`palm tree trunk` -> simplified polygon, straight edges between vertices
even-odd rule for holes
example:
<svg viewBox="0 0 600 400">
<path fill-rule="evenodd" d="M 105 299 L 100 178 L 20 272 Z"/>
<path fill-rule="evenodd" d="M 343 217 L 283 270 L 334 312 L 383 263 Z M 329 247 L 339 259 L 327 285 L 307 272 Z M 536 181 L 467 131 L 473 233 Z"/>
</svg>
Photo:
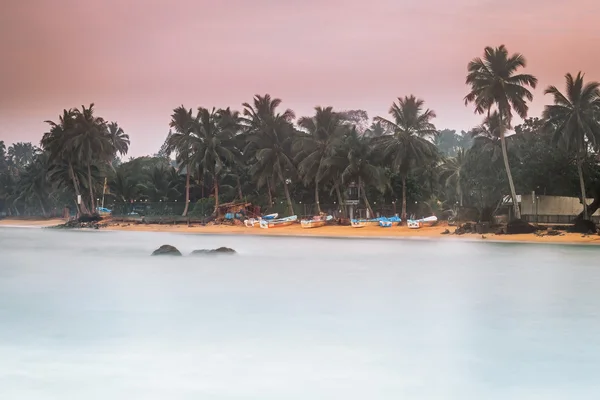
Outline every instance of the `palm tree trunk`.
<svg viewBox="0 0 600 400">
<path fill-rule="evenodd" d="M 77 199 L 78 199 L 80 195 L 79 188 L 76 177 L 75 176 L 72 164 L 69 161 L 69 174 L 73 182 L 73 185 L 76 196 L 76 200 L 75 202 L 77 214 L 81 213 L 80 205 L 78 203 Z"/>
<path fill-rule="evenodd" d="M 241 183 L 240 180 L 239 175 L 236 174 L 236 179 L 238 192 L 238 196 L 239 196 L 241 202 L 243 200 L 243 196 Z"/>
<path fill-rule="evenodd" d="M 336 193 L 339 205 L 340 205 L 340 210 L 342 211 L 342 215 L 345 217 L 347 216 L 347 212 L 341 192 L 340 188 L 338 183 L 335 183 L 334 186 Z"/>
<path fill-rule="evenodd" d="M 376 216 L 375 215 L 371 206 L 366 195 L 363 184 L 362 185 L 362 181 L 359 177 L 359 190 L 361 194 L 366 207 L 369 212 L 370 216 L 370 218 L 374 218 Z"/>
<path fill-rule="evenodd" d="M 219 206 L 219 188 L 217 176 L 215 175 L 213 180 L 214 186 L 215 206 L 213 213 L 214 214 L 216 214 Z"/>
<path fill-rule="evenodd" d="M 516 191 L 514 185 L 508 159 L 506 144 L 504 132 L 504 128 L 501 126 L 501 145 L 504 163 L 506 171 L 512 198 L 513 203 L 513 207 L 515 219 L 520 219 L 521 217 L 519 206 L 517 199 Z"/>
<path fill-rule="evenodd" d="M 95 201 L 93 188 L 91 172 L 91 167 L 89 161 L 87 165 L 88 178 L 88 182 L 91 206 L 91 210 L 89 210 L 93 213 L 96 212 Z"/>
<path fill-rule="evenodd" d="M 190 171 L 189 164 L 186 169 L 186 186 L 185 203 L 184 210 L 182 216 L 186 217 L 188 212 L 190 199 Z"/>
<path fill-rule="evenodd" d="M 271 207 L 273 207 L 273 201 L 271 189 L 270 178 L 267 178 L 267 187 L 268 191 L 269 205 Z"/>
<path fill-rule="evenodd" d="M 289 216 L 294 215 L 294 212 L 293 205 L 289 191 L 288 185 L 287 184 L 284 179 L 283 183 L 284 185 L 284 191 L 286 198 L 288 206 Z"/>
<path fill-rule="evenodd" d="M 582 198 L 583 210 L 583 219 L 588 221 L 587 199 L 584 179 L 583 174 L 583 167 L 582 169 L 583 160 L 582 158 L 578 153 L 577 158 L 577 166 L 579 177 L 581 193 Z"/>
<path fill-rule="evenodd" d="M 321 212 L 319 197 L 319 187 L 318 182 L 319 181 L 315 180 L 315 200 L 317 209 L 317 213 L 320 214 Z"/>
<path fill-rule="evenodd" d="M 39 197 L 39 201 L 44 218 L 45 217 L 47 216 L 46 210 L 45 210 L 42 199 L 40 198 Z"/>
<path fill-rule="evenodd" d="M 402 175 L 402 202 L 401 221 L 405 224 L 407 219 L 406 209 L 407 205 L 406 186 L 406 176 Z"/>
</svg>

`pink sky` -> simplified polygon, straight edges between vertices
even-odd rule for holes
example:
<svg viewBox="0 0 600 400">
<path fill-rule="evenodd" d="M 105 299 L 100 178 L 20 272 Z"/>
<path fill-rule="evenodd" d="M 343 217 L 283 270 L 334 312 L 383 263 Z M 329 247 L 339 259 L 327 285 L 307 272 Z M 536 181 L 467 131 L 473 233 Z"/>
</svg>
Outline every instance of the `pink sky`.
<svg viewBox="0 0 600 400">
<path fill-rule="evenodd" d="M 299 116 L 310 114 L 315 105 L 368 110 L 369 116 L 386 115 L 390 104 L 399 96 L 413 94 L 425 100 L 427 106 L 437 111 L 436 127 L 467 130 L 481 120 L 461 100 L 468 91 L 464 84 L 467 61 L 482 54 L 484 46 L 505 44 L 511 52 L 523 52 L 529 63 L 527 70 L 541 81 L 529 115 L 537 116 L 549 98 L 541 95 L 548 84 L 563 86 L 565 72 L 585 71 L 587 79 L 600 80 L 599 22 L 600 4 L 597 0 L 575 0 L 571 2 L 552 0 L 503 1 L 479 0 L 318 0 L 169 0 L 3 0 L 0 5 L 0 140 L 38 142 L 46 128 L 43 120 L 56 118 L 63 109 L 95 102 L 99 115 L 118 122 L 132 138 L 131 156 L 155 153 L 166 137 L 171 110 L 178 105 L 241 108 L 241 102 L 250 101 L 253 95 L 268 93 L 283 100 L 283 106 L 294 109 Z"/>
</svg>

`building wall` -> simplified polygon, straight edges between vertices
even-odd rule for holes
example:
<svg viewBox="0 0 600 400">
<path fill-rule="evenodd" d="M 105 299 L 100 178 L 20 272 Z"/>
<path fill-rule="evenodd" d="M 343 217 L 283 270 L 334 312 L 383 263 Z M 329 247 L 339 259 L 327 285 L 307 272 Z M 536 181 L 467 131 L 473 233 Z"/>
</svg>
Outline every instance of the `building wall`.
<svg viewBox="0 0 600 400">
<path fill-rule="evenodd" d="M 521 196 L 521 211 L 522 215 L 541 215 L 564 216 L 575 216 L 583 211 L 583 207 L 578 198 L 572 197 L 550 196 L 537 195 L 534 202 L 531 194 Z M 600 209 L 592 215 L 595 216 L 600 216 Z M 594 200 L 589 198 L 586 203 L 590 203 Z"/>
</svg>

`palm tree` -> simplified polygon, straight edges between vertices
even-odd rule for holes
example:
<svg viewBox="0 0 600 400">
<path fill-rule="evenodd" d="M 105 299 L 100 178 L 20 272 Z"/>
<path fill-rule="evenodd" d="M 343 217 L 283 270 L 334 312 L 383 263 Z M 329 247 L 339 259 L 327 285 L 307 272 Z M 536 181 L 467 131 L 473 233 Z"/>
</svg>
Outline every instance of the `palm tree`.
<svg viewBox="0 0 600 400">
<path fill-rule="evenodd" d="M 282 113 L 278 113 L 277 109 L 282 101 L 267 94 L 263 96 L 255 95 L 252 106 L 248 103 L 243 104 L 244 109 L 241 121 L 248 142 L 243 152 L 254 159 L 251 168 L 253 175 L 260 172 L 262 178 L 269 184 L 269 178 L 277 178 L 283 185 L 290 215 L 294 214 L 293 205 L 288 187 L 291 173 L 296 170 L 291 158 L 291 147 L 295 133 L 291 122 L 295 117 L 293 111 L 288 109 Z"/>
<path fill-rule="evenodd" d="M 375 163 L 376 153 L 375 149 L 371 144 L 371 140 L 367 137 L 358 134 L 355 128 L 353 128 L 347 132 L 341 145 L 335 148 L 335 152 L 324 160 L 324 165 L 333 171 L 339 171 L 339 176 L 343 184 L 347 184 L 353 182 L 358 182 L 359 198 L 361 196 L 371 216 L 375 215 L 366 194 L 366 189 L 367 185 L 374 187 L 379 191 L 383 192 L 388 184 L 388 181 L 384 170 Z M 341 201 L 339 191 L 337 196 Z"/>
<path fill-rule="evenodd" d="M 11 164 L 18 170 L 23 169 L 33 161 L 37 151 L 37 148 L 28 142 L 19 142 L 12 145 L 8 148 L 7 154 Z"/>
<path fill-rule="evenodd" d="M 533 96 L 527 87 L 536 88 L 538 79 L 528 74 L 515 74 L 519 69 L 526 67 L 526 61 L 522 54 L 516 53 L 509 56 L 506 46 L 502 45 L 496 48 L 486 47 L 484 51 L 484 58 L 475 58 L 468 65 L 468 74 L 465 82 L 471 86 L 471 90 L 464 98 L 465 104 L 474 103 L 476 113 L 490 115 L 491 109 L 495 106 L 498 111 L 501 122 L 500 138 L 505 168 L 509 183 L 515 216 L 515 218 L 520 219 L 520 212 L 515 189 L 510 169 L 505 140 L 505 127 L 509 128 L 511 125 L 513 109 L 521 118 L 526 118 L 528 110 L 527 100 L 532 101 Z"/>
<path fill-rule="evenodd" d="M 169 152 L 176 151 L 177 155 L 176 159 L 179 166 L 180 171 L 185 169 L 186 173 L 185 205 L 182 216 L 187 216 L 189 208 L 190 196 L 190 178 L 192 170 L 194 170 L 192 162 L 193 157 L 192 142 L 199 139 L 194 132 L 194 128 L 198 118 L 192 115 L 192 110 L 187 110 L 184 106 L 175 108 L 171 117 L 170 127 L 174 130 L 168 138 L 168 146 Z"/>
<path fill-rule="evenodd" d="M 112 122 L 107 125 L 107 132 L 112 148 L 113 152 L 111 160 L 116 158 L 118 154 L 122 156 L 126 155 L 129 149 L 130 142 L 129 135 L 125 134 L 122 128 L 115 122 Z"/>
<path fill-rule="evenodd" d="M 72 137 L 76 134 L 75 111 L 65 109 L 59 117 L 59 122 L 44 121 L 50 125 L 50 130 L 44 134 L 41 143 L 42 148 L 49 153 L 50 170 L 53 170 L 50 179 L 53 181 L 52 175 L 58 177 L 63 176 L 62 172 L 66 169 L 68 177 L 71 180 L 74 193 L 77 199 L 81 198 L 80 185 L 78 177 L 75 171 L 75 167 L 78 160 L 72 146 Z M 83 200 L 80 205 L 77 200 L 75 201 L 77 213 L 88 213 Z"/>
<path fill-rule="evenodd" d="M 317 208 L 317 212 L 321 213 L 319 197 L 319 184 L 323 179 L 327 173 L 327 169 L 325 165 L 324 160 L 335 151 L 335 149 L 340 143 L 347 128 L 342 115 L 333 111 L 332 107 L 320 108 L 322 107 L 315 107 L 315 116 L 311 117 L 303 117 L 298 120 L 298 125 L 306 131 L 298 135 L 294 145 L 294 151 L 297 155 L 298 162 L 298 171 L 303 178 L 305 186 L 314 181 L 315 189 L 315 200 Z"/>
<path fill-rule="evenodd" d="M 567 151 L 575 152 L 583 206 L 583 217 L 586 221 L 588 217 L 586 198 L 586 192 L 582 165 L 589 147 L 597 149 L 600 142 L 600 83 L 592 81 L 584 84 L 584 76 L 580 71 L 575 78 L 570 73 L 566 73 L 566 94 L 561 93 L 555 86 L 550 86 L 545 90 L 545 94 L 552 94 L 554 104 L 546 106 L 543 113 L 544 127 L 547 131 L 553 133 L 555 143 L 562 141 Z"/>
<path fill-rule="evenodd" d="M 457 151 L 456 157 L 445 158 L 443 161 L 441 178 L 443 179 L 445 187 L 451 186 L 455 189 L 460 207 L 463 207 L 464 193 L 464 178 L 467 161 L 466 151 L 462 148 Z"/>
<path fill-rule="evenodd" d="M 437 132 L 431 120 L 436 116 L 434 111 L 429 109 L 423 110 L 424 101 L 411 95 L 398 99 L 398 103 L 393 103 L 389 111 L 393 121 L 380 117 L 376 117 L 376 122 L 381 122 L 383 126 L 391 130 L 393 134 L 380 137 L 374 140 L 376 147 L 380 150 L 384 161 L 389 163 L 393 172 L 401 175 L 402 185 L 402 220 L 406 222 L 406 180 L 409 173 L 413 168 L 425 165 L 439 157 L 435 145 L 425 138 L 431 137 Z"/>
<path fill-rule="evenodd" d="M 506 130 L 506 126 L 503 126 L 503 122 L 499 112 L 495 111 L 488 115 L 481 124 L 473 128 L 469 133 L 473 139 L 473 148 L 477 148 L 480 152 L 485 154 L 489 157 L 488 160 L 494 163 L 503 155 L 503 144 L 502 140 L 503 134 Z"/>
<path fill-rule="evenodd" d="M 239 159 L 240 155 L 235 146 L 235 137 L 238 127 L 237 119 L 238 115 L 230 110 L 221 110 L 217 111 L 213 108 L 210 112 L 207 108 L 199 108 L 197 122 L 194 126 L 194 135 L 190 136 L 190 142 L 192 149 L 192 164 L 197 165 L 212 178 L 214 187 L 215 205 L 214 212 L 216 213 L 219 206 L 219 176 L 226 166 L 231 166 Z"/>
<path fill-rule="evenodd" d="M 15 199 L 15 202 L 22 202 L 27 205 L 35 201 L 40 207 L 42 213 L 45 217 L 47 214 L 44 204 L 45 200 L 49 197 L 50 187 L 47 179 L 48 163 L 48 154 L 43 152 L 38 152 L 26 167 L 17 184 L 17 191 L 18 195 Z"/>
<path fill-rule="evenodd" d="M 106 122 L 100 117 L 94 116 L 94 105 L 93 103 L 88 107 L 82 106 L 81 111 L 77 110 L 75 115 L 76 131 L 68 144 L 78 156 L 87 168 L 87 183 L 90 197 L 91 211 L 96 212 L 94 189 L 94 183 L 92 179 L 92 166 L 95 162 L 108 160 L 114 156 L 115 152 L 111 139 L 108 135 L 106 129 Z"/>
</svg>

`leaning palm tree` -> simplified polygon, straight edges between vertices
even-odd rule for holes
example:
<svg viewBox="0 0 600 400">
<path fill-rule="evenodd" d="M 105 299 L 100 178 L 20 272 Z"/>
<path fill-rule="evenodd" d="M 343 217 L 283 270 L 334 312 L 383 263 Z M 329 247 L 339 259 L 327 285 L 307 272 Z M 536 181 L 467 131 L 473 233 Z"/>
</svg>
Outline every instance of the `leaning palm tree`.
<svg viewBox="0 0 600 400">
<path fill-rule="evenodd" d="M 411 95 L 398 99 L 398 103 L 393 103 L 389 111 L 393 121 L 380 117 L 376 117 L 376 121 L 392 131 L 393 135 L 386 135 L 375 139 L 375 145 L 380 151 L 384 161 L 389 164 L 393 172 L 400 175 L 402 182 L 402 220 L 406 222 L 406 180 L 408 175 L 413 168 L 422 166 L 433 161 L 439 156 L 434 144 L 427 139 L 436 133 L 435 127 L 431 121 L 436 116 L 434 110 L 424 109 L 424 101 Z"/>
<path fill-rule="evenodd" d="M 252 105 L 248 103 L 243 104 L 244 109 L 241 123 L 247 142 L 244 153 L 253 159 L 251 169 L 255 173 L 263 170 L 262 176 L 276 178 L 282 183 L 290 215 L 294 214 L 293 205 L 288 186 L 291 174 L 296 171 L 291 156 L 291 149 L 295 132 L 291 121 L 296 117 L 292 110 L 287 109 L 282 113 L 278 113 L 277 109 L 282 101 L 267 94 L 263 96 L 256 95 Z"/>
<path fill-rule="evenodd" d="M 49 153 L 49 160 L 51 173 L 49 177 L 52 182 L 57 182 L 51 177 L 55 177 L 61 185 L 66 185 L 67 180 L 71 181 L 73 191 L 77 199 L 82 198 L 80 188 L 80 178 L 76 172 L 79 160 L 75 151 L 72 145 L 72 138 L 76 135 L 75 110 L 67 110 L 65 109 L 57 122 L 49 121 L 44 121 L 50 125 L 49 131 L 44 134 L 41 141 L 42 148 Z M 76 199 L 75 204 L 78 213 L 87 213 L 87 209 L 83 200 L 80 205 Z M 68 179 L 63 179 L 65 169 Z"/>
<path fill-rule="evenodd" d="M 319 184 L 326 176 L 328 171 L 324 162 L 328 156 L 332 154 L 340 143 L 348 127 L 344 122 L 343 115 L 333 111 L 333 107 L 316 107 L 314 117 L 303 117 L 298 120 L 298 125 L 305 131 L 298 135 L 294 144 L 294 150 L 298 164 L 298 172 L 303 179 L 305 184 L 314 183 L 315 187 L 315 200 L 318 213 L 321 213 L 319 197 Z"/>
<path fill-rule="evenodd" d="M 566 94 L 561 93 L 555 86 L 550 86 L 545 90 L 545 94 L 552 94 L 554 103 L 546 106 L 543 113 L 545 131 L 553 133 L 555 142 L 564 144 L 566 150 L 575 153 L 583 206 L 583 218 L 587 220 L 588 216 L 585 185 L 582 165 L 589 147 L 597 149 L 600 144 L 600 83 L 592 81 L 584 84 L 584 76 L 580 71 L 575 78 L 570 73 L 566 73 Z"/>
<path fill-rule="evenodd" d="M 184 210 L 182 215 L 186 217 L 189 209 L 190 195 L 190 177 L 194 167 L 192 163 L 193 154 L 192 145 L 193 141 L 198 139 L 194 132 L 195 125 L 199 117 L 192 116 L 192 110 L 187 110 L 184 106 L 175 108 L 171 117 L 170 127 L 174 130 L 168 138 L 168 142 L 167 146 L 169 152 L 173 151 L 177 152 L 176 160 L 179 166 L 179 171 L 186 170 L 185 203 Z"/>
<path fill-rule="evenodd" d="M 513 109 L 522 118 L 526 118 L 528 111 L 527 101 L 532 101 L 533 96 L 527 87 L 536 88 L 538 79 L 528 74 L 517 74 L 518 69 L 526 67 L 526 61 L 522 54 L 516 53 L 509 56 L 506 46 L 502 45 L 496 48 L 486 47 L 484 51 L 484 58 L 475 58 L 468 65 L 468 74 L 465 82 L 471 87 L 471 91 L 464 98 L 465 106 L 472 102 L 475 106 L 475 112 L 479 114 L 485 114 L 489 116 L 493 107 L 497 109 L 501 120 L 500 127 L 511 127 Z M 505 140 L 505 129 L 501 129 L 500 135 L 504 164 L 509 183 L 515 216 L 515 218 L 520 219 L 520 212 L 515 189 L 510 169 Z"/>
</svg>

